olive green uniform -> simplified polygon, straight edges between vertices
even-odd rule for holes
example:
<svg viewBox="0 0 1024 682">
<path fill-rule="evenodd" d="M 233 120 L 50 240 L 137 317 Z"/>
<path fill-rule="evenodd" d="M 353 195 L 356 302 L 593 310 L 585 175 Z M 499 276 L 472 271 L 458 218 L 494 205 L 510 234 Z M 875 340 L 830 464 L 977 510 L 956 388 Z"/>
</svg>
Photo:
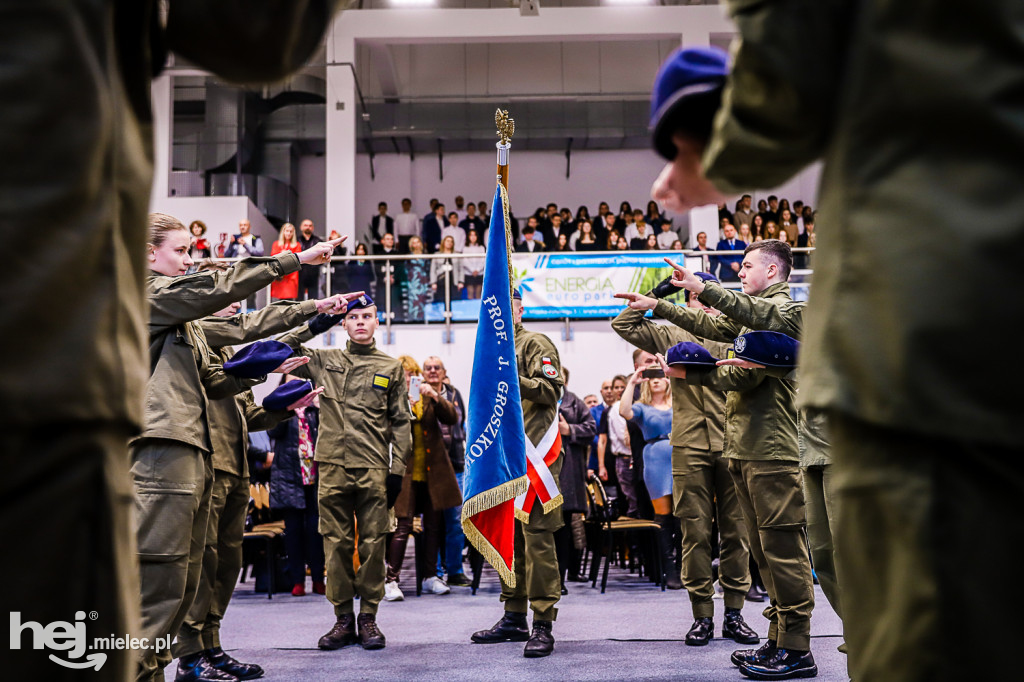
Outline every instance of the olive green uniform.
<svg viewBox="0 0 1024 682">
<path fill-rule="evenodd" d="M 146 220 L 152 181 L 151 81 L 168 48 L 226 79 L 249 82 L 279 79 L 301 66 L 316 49 L 338 3 L 288 3 L 227 9 L 217 3 L 169 1 L 165 30 L 154 1 L 57 3 L 22 0 L 0 3 L 0 40 L 4 53 L 0 95 L 0 232 L 9 243 L 17 242 L 0 277 L 0 334 L 31 350 L 33 361 L 14 351 L 0 356 L 0 460 L 6 473 L 0 486 L 0 526 L 8 530 L 47 526 L 46 533 L 20 533 L 19 550 L 27 556 L 46 557 L 59 546 L 62 566 L 46 565 L 29 571 L 14 562 L 4 562 L 0 583 L 19 586 L 7 594 L 5 607 L 39 623 L 73 620 L 77 610 L 98 615 L 83 621 L 87 638 L 139 631 L 137 547 L 130 519 L 132 498 L 127 441 L 142 428 L 144 386 L 147 379 L 145 269 Z M 24 647 L 4 653 L 5 673 L 11 677 L 79 678 L 83 673 L 50 662 L 45 651 Z M 134 665 L 134 651 L 110 649 L 103 667 L 88 674 L 96 681 L 127 679 Z M 45 226 L 45 237 L 18 238 L 38 226 Z"/>
<path fill-rule="evenodd" d="M 136 524 L 142 600 L 142 636 L 151 640 L 177 634 L 192 604 L 199 585 L 212 490 L 213 472 L 210 456 L 212 451 L 208 399 L 229 398 L 266 379 L 242 379 L 225 374 L 212 352 L 198 320 L 298 269 L 299 259 L 291 252 L 266 259 L 246 259 L 226 271 L 208 271 L 180 277 L 166 277 L 154 273 L 147 282 L 150 305 L 150 351 L 152 374 L 146 388 L 146 423 L 142 434 L 131 442 L 131 474 L 136 492 Z M 171 652 L 146 649 L 139 652 L 138 679 L 161 679 L 163 667 L 171 661 Z"/>
<path fill-rule="evenodd" d="M 549 501 L 546 510 L 538 497 L 535 501 L 528 518 L 523 520 L 518 513 L 515 523 L 514 566 L 516 586 L 512 587 L 502 581 L 501 599 L 507 612 L 526 613 L 528 608 L 533 610 L 535 619 L 553 621 L 558 617 L 556 605 L 561 595 L 561 582 L 557 560 L 554 533 L 563 526 L 562 499 L 559 495 Z M 519 323 L 514 333 L 523 414 L 526 437 L 531 443 L 538 444 L 557 416 L 564 385 L 558 353 L 553 343 L 543 334 L 527 330 Z M 561 451 L 549 468 L 555 481 L 559 480 L 564 455 Z"/>
<path fill-rule="evenodd" d="M 195 599 L 178 634 L 172 653 L 178 657 L 221 646 L 219 635 L 221 621 L 233 593 L 242 565 L 242 542 L 250 492 L 247 454 L 249 430 L 267 430 L 290 416 L 289 412 L 267 411 L 255 404 L 253 393 L 248 390 L 236 396 L 209 401 L 214 478 L 200 581 Z M 307 320 L 316 313 L 316 302 L 311 300 L 300 303 L 276 303 L 256 312 L 228 317 L 210 317 L 199 320 L 210 346 L 218 353 L 221 363 L 234 355 L 228 346 L 245 343 L 286 331 Z"/>
<path fill-rule="evenodd" d="M 742 609 L 750 584 L 748 534 L 739 505 L 733 481 L 724 458 L 725 393 L 712 387 L 694 385 L 678 378 L 671 378 L 673 416 L 671 437 L 674 514 L 682 524 L 682 581 L 688 592 L 694 617 L 713 617 L 715 592 L 712 570 L 712 519 L 716 511 L 721 539 L 719 578 L 724 594 L 725 607 Z M 662 325 L 645 319 L 644 312 L 626 307 L 612 322 L 612 328 L 629 343 L 652 354 L 665 353 L 670 347 L 685 341 L 700 343 L 715 357 L 725 357 L 729 345 L 700 338 L 674 325 Z"/>
<path fill-rule="evenodd" d="M 804 503 L 800 477 L 795 400 L 795 383 L 789 379 L 776 377 L 763 370 L 718 367 L 708 370 L 687 370 L 687 381 L 728 391 L 726 407 L 726 440 L 725 451 L 750 539 L 750 550 L 758 564 L 770 601 L 763 614 L 771 621 L 767 637 L 781 648 L 803 651 L 810 650 L 810 619 L 814 601 L 812 573 L 804 533 L 805 524 Z M 654 308 L 657 315 L 699 336 L 725 342 L 752 330 L 725 314 L 714 318 L 699 310 L 683 308 L 663 300 Z M 790 301 L 788 283 L 778 283 L 768 287 L 759 295 L 780 305 Z"/>
<path fill-rule="evenodd" d="M 835 504 L 833 470 L 827 433 L 827 419 L 825 414 L 818 410 L 799 409 L 798 414 L 798 440 L 809 548 L 813 567 L 825 596 L 836 613 L 842 617 L 833 535 L 835 524 Z M 797 339 L 802 338 L 805 303 L 790 302 L 779 305 L 760 297 L 753 297 L 709 282 L 699 297 L 703 303 L 714 307 L 752 328 L 783 333 Z M 769 370 L 776 376 L 790 377 L 790 371 Z"/>
<path fill-rule="evenodd" d="M 386 574 L 386 536 L 389 518 L 386 494 L 386 478 L 388 474 L 404 475 L 412 446 L 410 405 L 403 367 L 399 361 L 377 349 L 375 343 L 364 345 L 349 341 L 345 349 L 310 349 L 300 344 L 314 337 L 306 325 L 280 339 L 311 360 L 293 373 L 326 388 L 320 397 L 320 425 L 315 454 L 319 469 L 319 529 L 324 538 L 327 575 L 327 595 L 338 617 L 354 613 L 354 595 L 360 595 L 360 613 L 375 614 L 383 597 Z M 357 529 L 360 566 L 357 572 L 353 565 Z"/>
</svg>

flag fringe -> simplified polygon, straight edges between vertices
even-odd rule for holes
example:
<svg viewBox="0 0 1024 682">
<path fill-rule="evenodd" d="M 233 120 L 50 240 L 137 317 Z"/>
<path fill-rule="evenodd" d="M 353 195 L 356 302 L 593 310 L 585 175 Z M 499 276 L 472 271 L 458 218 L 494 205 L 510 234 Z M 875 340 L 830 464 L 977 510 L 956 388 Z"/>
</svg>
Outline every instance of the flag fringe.
<svg viewBox="0 0 1024 682">
<path fill-rule="evenodd" d="M 497 549 L 493 547 L 468 518 L 463 523 L 463 532 L 472 545 L 497 572 L 503 583 L 513 588 L 517 586 L 514 572 L 515 566 L 515 558 L 513 553 L 511 570 L 506 567 L 503 559 Z"/>
<path fill-rule="evenodd" d="M 525 475 L 491 489 L 481 492 L 463 503 L 462 512 L 462 519 L 463 523 L 473 516 L 494 507 L 527 491 L 529 484 L 529 479 Z"/>
</svg>

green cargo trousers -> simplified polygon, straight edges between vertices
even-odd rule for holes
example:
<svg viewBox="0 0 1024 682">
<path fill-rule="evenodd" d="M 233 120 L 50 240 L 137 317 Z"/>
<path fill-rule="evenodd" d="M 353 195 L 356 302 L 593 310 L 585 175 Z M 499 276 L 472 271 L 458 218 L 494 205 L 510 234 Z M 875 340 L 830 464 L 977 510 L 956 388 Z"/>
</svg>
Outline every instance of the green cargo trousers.
<svg viewBox="0 0 1024 682">
<path fill-rule="evenodd" d="M 385 482 L 388 469 L 351 468 L 319 461 L 319 531 L 324 539 L 327 576 L 327 598 L 334 606 L 335 615 L 339 617 L 354 613 L 354 597 L 357 592 L 360 596 L 360 613 L 376 614 L 380 602 L 383 597 L 386 574 L 386 534 L 388 526 L 388 513 Z M 355 571 L 353 561 L 358 527 L 359 569 Z"/>
<path fill-rule="evenodd" d="M 515 588 L 511 587 L 503 581 L 500 601 L 504 603 L 505 611 L 525 614 L 529 608 L 533 610 L 535 619 L 553 621 L 558 617 L 556 605 L 561 596 L 561 582 L 557 559 L 554 532 L 563 526 L 564 522 L 561 506 L 557 507 L 545 514 L 538 499 L 531 510 L 529 522 L 525 524 L 517 519 L 515 523 L 514 559 Z"/>
<path fill-rule="evenodd" d="M 808 542 L 814 571 L 824 594 L 838 616 L 842 619 L 841 595 L 836 566 L 833 532 L 835 525 L 835 508 L 834 465 L 829 465 L 802 467 Z"/>
<path fill-rule="evenodd" d="M 101 651 L 108 657 L 100 669 L 85 671 L 67 668 L 47 660 L 50 653 L 81 663 L 90 652 L 86 649 L 78 659 L 65 652 L 34 648 L 36 638 L 29 621 L 44 627 L 55 622 L 83 623 L 88 643 L 99 637 L 138 635 L 138 575 L 134 533 L 130 522 L 132 495 L 128 469 L 128 425 L 108 423 L 64 423 L 33 426 L 23 424 L 0 427 L 0 500 L 0 526 L 11 543 L 7 560 L 0 562 L 0 584 L 4 584 L 4 607 L 13 622 L 15 612 L 23 626 L 17 649 L 6 643 L 2 659 L 5 679 L 88 680 L 120 682 L 134 676 L 135 652 L 112 648 Z M 26 557 L 31 563 L 16 560 L 16 556 Z"/>
<path fill-rule="evenodd" d="M 768 639 L 775 641 L 778 647 L 802 651 L 810 650 L 810 620 L 814 603 L 813 580 L 805 536 L 805 517 L 800 468 L 797 462 L 770 460 L 744 460 L 730 459 L 728 466 L 733 479 L 749 537 L 751 553 L 756 561 L 770 600 L 763 614 L 770 622 Z"/>
<path fill-rule="evenodd" d="M 250 495 L 248 478 L 215 469 L 200 581 L 195 599 L 178 634 L 172 653 L 176 658 L 221 646 L 219 634 L 221 622 L 238 580 L 242 564 L 242 549 L 245 521 Z"/>
<path fill-rule="evenodd" d="M 855 680 L 914 682 L 1021 678 L 1020 663 L 999 632 L 1008 626 L 1024 601 L 1017 590 L 993 590 L 1003 577 L 1013 576 L 1019 565 L 1020 541 L 1024 518 L 1024 449 L 941 438 L 873 425 L 831 411 L 828 418 L 832 436 L 837 504 L 836 544 L 841 575 L 844 624 L 851 677 Z"/>
<path fill-rule="evenodd" d="M 712 570 L 712 518 L 717 513 L 721 542 L 719 577 L 724 593 L 725 607 L 742 609 L 750 586 L 748 534 L 727 460 L 718 452 L 673 446 L 672 459 L 674 515 L 680 519 L 682 534 L 682 582 L 688 593 L 694 618 L 714 617 L 714 590 Z"/>
<path fill-rule="evenodd" d="M 136 490 L 136 524 L 140 573 L 142 620 L 141 636 L 153 643 L 159 637 L 169 637 L 178 633 L 194 600 L 199 586 L 211 500 L 213 473 L 209 458 L 196 448 L 176 441 L 146 438 L 131 445 L 132 463 L 131 474 Z M 170 649 L 155 651 L 152 646 L 139 652 L 138 680 L 163 680 L 163 669 L 173 659 Z"/>
</svg>

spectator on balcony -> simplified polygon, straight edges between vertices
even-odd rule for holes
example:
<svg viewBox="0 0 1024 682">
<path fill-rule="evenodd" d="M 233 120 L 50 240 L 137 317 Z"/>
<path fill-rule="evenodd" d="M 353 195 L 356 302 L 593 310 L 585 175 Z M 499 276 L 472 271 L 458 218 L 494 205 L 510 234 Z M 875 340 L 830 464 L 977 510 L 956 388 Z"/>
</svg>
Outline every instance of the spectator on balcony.
<svg viewBox="0 0 1024 682">
<path fill-rule="evenodd" d="M 812 213 L 804 219 L 804 231 L 797 237 L 796 246 L 802 248 L 815 247 L 816 238 L 815 233 L 815 221 Z M 804 269 L 811 267 L 811 254 L 806 252 L 794 253 L 795 268 Z"/>
<path fill-rule="evenodd" d="M 251 222 L 246 218 L 239 221 L 239 233 L 233 236 L 230 244 L 225 254 L 225 258 L 245 258 L 251 256 L 265 256 L 265 250 L 262 240 L 258 236 L 251 234 Z"/>
<path fill-rule="evenodd" d="M 762 234 L 763 239 L 778 239 L 779 230 L 776 222 L 772 220 L 767 220 L 765 224 Z"/>
<path fill-rule="evenodd" d="M 595 232 L 599 241 L 610 245 L 610 250 L 615 248 L 618 238 L 623 233 L 619 228 L 619 223 L 615 215 L 607 211 L 603 217 L 599 217 L 599 222 L 595 223 Z M 614 241 L 610 240 L 613 233 L 616 235 Z"/>
<path fill-rule="evenodd" d="M 406 319 L 411 322 L 425 321 L 426 311 L 426 305 L 430 302 L 432 295 L 430 272 L 431 262 L 424 258 L 412 258 L 405 261 L 405 278 L 406 286 L 405 295 Z M 422 239 L 416 235 L 409 239 L 409 253 L 413 255 L 422 256 L 425 252 Z"/>
<path fill-rule="evenodd" d="M 320 298 L 320 277 L 321 265 L 302 265 L 299 270 L 298 291 L 297 297 L 302 300 L 314 300 Z M 300 223 L 298 239 L 302 250 L 306 250 L 324 240 L 315 234 L 313 220 L 305 219 Z"/>
<path fill-rule="evenodd" d="M 646 248 L 647 241 L 649 236 L 656 236 L 653 229 L 644 220 L 643 212 L 638 209 L 630 216 L 631 220 L 626 228 L 623 236 L 628 240 L 631 249 L 638 250 L 642 250 Z"/>
<path fill-rule="evenodd" d="M 271 284 L 271 298 L 275 300 L 295 300 L 298 295 L 298 284 L 299 272 L 295 271 L 277 279 Z M 271 255 L 276 255 L 280 253 L 289 251 L 297 254 L 302 250 L 296 235 L 296 231 L 294 225 L 290 223 L 284 223 L 280 230 L 279 237 L 272 245 Z"/>
<path fill-rule="evenodd" d="M 189 226 L 189 230 L 192 236 L 189 253 L 190 257 L 197 262 L 203 259 L 210 258 L 212 252 L 209 241 L 205 237 L 208 228 L 202 220 L 195 220 Z"/>
<path fill-rule="evenodd" d="M 633 217 L 633 209 L 628 201 L 623 201 L 620 205 L 618 216 L 618 218 L 628 223 L 632 223 Z"/>
<path fill-rule="evenodd" d="M 682 241 L 678 239 L 672 243 L 669 250 L 678 251 L 682 251 L 684 248 Z"/>
<path fill-rule="evenodd" d="M 558 234 L 557 240 L 553 249 L 550 249 L 554 252 L 571 252 L 572 250 L 569 244 L 569 238 L 564 234 Z"/>
<path fill-rule="evenodd" d="M 743 224 L 750 225 L 755 215 L 752 209 L 752 198 L 750 194 L 745 194 L 737 201 L 734 214 L 734 220 L 738 227 Z"/>
<path fill-rule="evenodd" d="M 331 295 L 349 292 L 348 283 L 347 262 L 342 260 L 332 260 L 328 266 L 330 274 L 330 289 Z M 345 256 L 348 248 L 342 247 L 335 248 L 334 256 Z M 335 230 L 331 230 L 328 239 L 333 240 L 338 239 L 341 235 Z"/>
<path fill-rule="evenodd" d="M 455 206 L 454 211 L 457 214 L 459 223 L 468 216 L 465 201 L 463 196 L 460 195 L 455 197 L 454 202 Z"/>
<path fill-rule="evenodd" d="M 466 216 L 459 221 L 458 225 L 467 235 L 470 230 L 475 230 L 478 234 L 482 234 L 486 226 L 482 220 L 477 215 L 476 205 L 472 203 L 468 203 L 466 209 Z"/>
<path fill-rule="evenodd" d="M 576 228 L 578 232 L 583 221 L 590 222 L 593 227 L 593 221 L 589 213 L 589 209 L 584 205 L 580 205 L 577 210 L 575 218 Z"/>
<path fill-rule="evenodd" d="M 536 252 L 543 251 L 545 246 L 544 242 L 536 239 L 536 229 L 535 224 L 537 220 L 534 216 L 531 216 L 523 230 L 523 242 L 515 247 L 515 252 Z"/>
<path fill-rule="evenodd" d="M 413 236 L 419 236 L 420 232 L 420 221 L 418 217 L 412 213 L 412 201 L 408 198 L 403 198 L 401 202 L 402 212 L 394 218 L 394 226 L 395 232 L 398 242 L 398 249 L 401 254 L 409 253 L 409 242 Z"/>
<path fill-rule="evenodd" d="M 573 215 L 570 209 L 564 207 L 560 210 L 561 224 L 561 231 L 570 237 L 577 229 Z"/>
<path fill-rule="evenodd" d="M 784 228 L 779 228 L 779 234 L 778 239 L 790 245 L 791 247 L 795 245 L 795 239 L 791 237 L 788 229 Z"/>
<path fill-rule="evenodd" d="M 373 245 L 375 246 L 381 242 L 383 235 L 387 233 L 394 234 L 394 221 L 392 217 L 387 214 L 388 206 L 386 202 L 381 201 L 378 205 L 378 214 L 372 217 L 370 224 Z"/>
<path fill-rule="evenodd" d="M 602 245 L 598 240 L 593 230 L 593 226 L 589 220 L 576 221 L 580 228 L 570 237 L 570 246 L 573 250 L 582 252 L 602 250 Z"/>
<path fill-rule="evenodd" d="M 433 213 L 424 218 L 422 229 L 422 236 L 425 247 L 428 253 L 434 253 L 439 249 L 442 237 L 442 231 L 448 225 L 448 221 L 444 204 L 437 203 Z"/>
<path fill-rule="evenodd" d="M 448 290 L 448 301 L 461 298 L 461 293 L 464 287 L 461 259 L 447 258 L 435 258 L 431 260 L 430 276 L 432 289 L 434 293 L 434 302 L 446 302 L 446 289 Z M 438 254 L 455 254 L 453 238 L 449 235 L 442 240 Z M 450 310 L 450 307 L 446 306 L 446 310 Z"/>
<path fill-rule="evenodd" d="M 668 221 L 659 220 L 658 233 L 657 231 L 656 237 L 658 244 L 661 249 L 671 249 L 673 243 L 679 240 L 678 234 L 672 230 L 672 224 Z"/>
<path fill-rule="evenodd" d="M 462 259 L 462 266 L 468 299 L 479 299 L 481 295 L 483 275 L 486 259 L 484 246 L 480 242 L 477 230 L 470 230 L 466 236 L 467 242 L 463 250 L 463 254 L 479 254 L 475 257 Z"/>
<path fill-rule="evenodd" d="M 374 284 L 376 277 L 373 266 L 370 261 L 358 259 L 346 261 L 346 273 L 349 285 L 352 291 L 363 291 L 376 299 L 377 295 Z M 360 243 L 355 246 L 354 256 L 368 256 L 365 243 Z"/>
<path fill-rule="evenodd" d="M 616 250 L 621 251 L 626 251 L 630 250 L 630 246 L 628 241 L 623 237 L 618 237 L 616 245 Z"/>
<path fill-rule="evenodd" d="M 736 228 L 728 223 L 723 230 L 723 237 L 716 246 L 716 251 L 735 251 L 737 255 L 716 256 L 711 258 L 711 272 L 724 282 L 729 281 L 739 281 L 738 275 L 743 257 L 743 252 L 747 245 L 736 237 Z"/>
<path fill-rule="evenodd" d="M 378 260 L 373 262 L 376 275 L 378 297 L 377 302 L 378 308 L 392 314 L 393 318 L 404 319 L 405 307 L 401 299 L 401 291 L 405 276 L 405 260 Z M 385 233 L 381 239 L 381 245 L 375 249 L 375 255 L 387 256 L 398 255 L 394 236 L 390 233 Z"/>
<path fill-rule="evenodd" d="M 485 225 L 489 224 L 490 217 L 490 213 L 488 211 L 488 206 L 486 201 L 478 201 L 477 204 L 477 214 L 479 218 Z"/>
<path fill-rule="evenodd" d="M 751 237 L 752 241 L 756 240 L 759 238 L 763 238 L 764 234 L 764 221 L 763 217 L 759 212 L 752 217 L 750 227 Z"/>
<path fill-rule="evenodd" d="M 737 228 L 737 236 L 739 240 L 749 245 L 753 240 L 749 224 L 740 222 Z"/>
<path fill-rule="evenodd" d="M 647 205 L 647 211 L 645 215 L 645 222 L 650 225 L 656 233 L 660 232 L 660 227 L 663 222 L 667 222 L 671 224 L 671 220 L 664 217 L 659 210 L 657 202 L 650 200 Z"/>
<path fill-rule="evenodd" d="M 448 224 L 441 230 L 442 241 L 448 237 L 452 237 L 454 244 L 454 249 L 456 253 L 461 253 L 465 245 L 466 233 L 459 225 L 459 219 L 457 213 L 453 211 L 448 213 Z"/>
<path fill-rule="evenodd" d="M 644 250 L 660 250 L 657 237 L 652 233 L 647 236 L 644 247 Z"/>
<path fill-rule="evenodd" d="M 734 218 L 732 212 L 729 211 L 726 203 L 722 203 L 717 206 L 718 210 L 718 215 L 720 224 L 728 223 L 730 224 L 734 224 Z"/>
</svg>

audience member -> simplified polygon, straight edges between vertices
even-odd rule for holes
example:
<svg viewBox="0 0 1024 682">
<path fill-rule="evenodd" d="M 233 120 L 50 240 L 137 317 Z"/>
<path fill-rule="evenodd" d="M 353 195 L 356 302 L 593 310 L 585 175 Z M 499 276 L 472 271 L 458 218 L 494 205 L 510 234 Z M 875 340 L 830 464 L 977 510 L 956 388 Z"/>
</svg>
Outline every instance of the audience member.
<svg viewBox="0 0 1024 682">
<path fill-rule="evenodd" d="M 298 284 L 299 272 L 296 271 L 276 279 L 271 285 L 271 298 L 275 300 L 295 300 L 298 296 Z M 297 238 L 294 225 L 290 223 L 284 223 L 280 229 L 279 238 L 272 245 L 271 256 L 287 251 L 297 253 L 302 250 Z"/>
<path fill-rule="evenodd" d="M 471 229 L 466 235 L 467 242 L 463 250 L 463 254 L 479 254 L 475 257 L 462 259 L 463 276 L 467 291 L 467 299 L 479 299 L 481 295 L 483 276 L 486 260 L 485 247 L 480 243 L 477 230 Z M 474 208 L 471 203 L 468 208 Z"/>
<path fill-rule="evenodd" d="M 431 262 L 424 258 L 411 258 L 405 261 L 405 275 L 406 289 L 405 293 L 406 311 L 406 319 L 411 322 L 421 322 L 426 320 L 426 307 L 430 302 L 432 297 L 431 278 Z M 409 239 L 408 245 L 410 254 L 422 256 L 425 252 L 422 239 L 418 236 L 414 236 Z"/>
<path fill-rule="evenodd" d="M 621 251 L 626 251 L 630 250 L 630 245 L 625 237 L 618 237 L 616 245 L 616 250 Z"/>
<path fill-rule="evenodd" d="M 454 201 L 455 207 L 454 211 L 458 217 L 458 221 L 461 221 L 466 218 L 468 214 L 463 196 L 460 195 L 455 197 Z"/>
<path fill-rule="evenodd" d="M 467 233 L 471 230 L 475 230 L 481 235 L 486 226 L 483 221 L 476 215 L 476 207 L 473 203 L 469 203 L 466 208 L 466 216 L 460 220 L 459 227 L 463 229 Z"/>
<path fill-rule="evenodd" d="M 347 279 L 352 291 L 362 291 L 373 296 L 377 296 L 375 289 L 376 274 L 371 261 L 357 259 L 345 261 Z M 355 246 L 354 256 L 368 256 L 365 243 L 360 243 Z"/>
<path fill-rule="evenodd" d="M 378 214 L 371 219 L 370 226 L 373 245 L 375 246 L 380 243 L 384 234 L 394 234 L 394 221 L 392 217 L 387 214 L 388 206 L 386 202 L 381 201 L 378 205 Z"/>
<path fill-rule="evenodd" d="M 736 202 L 736 209 L 733 216 L 737 228 L 743 225 L 751 225 L 755 214 L 752 208 L 752 198 L 750 194 L 745 194 Z"/>
<path fill-rule="evenodd" d="M 752 239 L 764 238 L 764 217 L 759 213 L 753 215 L 750 225 Z"/>
<path fill-rule="evenodd" d="M 564 234 L 559 234 L 557 238 L 556 243 L 552 251 L 559 252 L 568 252 L 572 250 L 569 244 L 569 238 Z"/>
<path fill-rule="evenodd" d="M 531 216 L 523 230 L 523 241 L 515 247 L 515 252 L 535 252 L 544 250 L 544 242 L 536 239 L 536 218 Z"/>
<path fill-rule="evenodd" d="M 401 299 L 402 287 L 405 271 L 404 260 L 391 260 L 384 259 L 373 261 L 376 278 L 377 303 L 378 309 L 382 309 L 394 319 L 403 319 L 405 307 Z M 394 236 L 390 233 L 385 233 L 381 239 L 381 244 L 375 248 L 375 255 L 398 255 L 395 243 Z"/>
<path fill-rule="evenodd" d="M 577 222 L 579 228 L 570 239 L 570 246 L 573 250 L 582 252 L 603 250 L 601 245 L 597 239 L 590 221 L 586 219 Z"/>
<path fill-rule="evenodd" d="M 660 248 L 656 235 L 649 233 L 645 241 L 645 250 L 659 250 Z"/>
<path fill-rule="evenodd" d="M 693 247 L 693 250 L 698 251 L 711 251 L 707 244 L 707 236 L 706 232 L 702 231 L 696 235 L 696 243 Z M 713 274 L 714 265 L 711 263 L 714 257 L 708 256 L 702 256 L 702 270 Z"/>
<path fill-rule="evenodd" d="M 459 421 L 455 406 L 428 383 L 423 382 L 419 365 L 412 357 L 403 355 L 398 358 L 404 369 L 411 414 L 412 447 L 399 494 L 394 506 L 397 527 L 389 543 L 387 576 L 383 598 L 387 601 L 398 601 L 405 598 L 398 584 L 414 516 L 422 516 L 422 532 L 416 541 L 424 546 L 417 554 L 417 574 L 421 577 L 423 590 L 437 595 L 450 593 L 448 585 L 436 575 L 436 563 L 442 536 L 442 510 L 461 505 L 462 497 L 439 426 L 441 422 L 451 425 Z"/>
<path fill-rule="evenodd" d="M 401 254 L 409 253 L 409 242 L 412 237 L 420 235 L 420 221 L 418 217 L 412 213 L 412 201 L 408 198 L 403 198 L 401 202 L 402 212 L 394 218 L 394 233 L 398 240 L 398 249 Z"/>
<path fill-rule="evenodd" d="M 453 239 L 454 249 L 455 253 L 462 253 L 466 239 L 466 231 L 458 225 L 459 220 L 456 212 L 452 211 L 448 213 L 448 224 L 443 228 L 441 233 L 442 241 L 449 237 Z"/>
<path fill-rule="evenodd" d="M 320 276 L 321 266 L 317 264 L 302 264 L 299 269 L 298 292 L 297 297 L 301 300 L 319 299 L 320 295 Z M 305 219 L 300 222 L 298 240 L 302 250 L 307 250 L 324 240 L 315 234 L 313 220 Z"/>
<path fill-rule="evenodd" d="M 652 227 L 644 221 L 643 211 L 637 210 L 625 218 L 627 226 L 623 235 L 628 242 L 631 249 L 638 250 L 643 250 L 647 248 L 647 241 L 649 236 L 656 236 Z"/>
<path fill-rule="evenodd" d="M 737 227 L 737 239 L 742 242 L 748 244 L 752 243 L 753 239 L 750 228 L 750 225 L 746 223 L 741 222 Z"/>
<path fill-rule="evenodd" d="M 671 220 L 664 217 L 660 211 L 657 202 L 650 200 L 647 205 L 647 211 L 645 215 L 645 220 L 652 228 L 656 233 L 660 232 L 662 224 L 668 222 L 671 230 Z"/>
<path fill-rule="evenodd" d="M 624 515 L 636 519 L 638 512 L 637 501 L 634 485 L 633 458 L 627 435 L 627 422 L 619 412 L 619 403 L 623 392 L 617 391 L 616 402 L 603 412 L 598 428 L 599 439 L 597 453 L 598 477 L 605 482 L 609 477 L 608 467 L 610 464 L 616 474 L 619 492 L 625 504 Z M 622 381 L 622 390 L 626 388 L 626 377 L 619 376 L 614 379 Z"/>
<path fill-rule="evenodd" d="M 439 249 L 442 238 L 442 232 L 448 223 L 444 204 L 436 203 L 433 213 L 424 218 L 422 228 L 422 237 L 428 253 L 434 253 Z"/>
<path fill-rule="evenodd" d="M 461 259 L 447 258 L 431 258 L 430 278 L 432 283 L 431 287 L 434 293 L 434 302 L 446 302 L 446 311 L 450 311 L 450 301 L 461 298 L 461 293 L 464 287 L 464 278 Z M 454 254 L 454 239 L 449 235 L 442 240 L 438 254 Z"/>
<path fill-rule="evenodd" d="M 192 236 L 189 252 L 190 257 L 195 261 L 197 261 L 211 257 L 211 249 L 209 241 L 205 237 L 208 228 L 202 220 L 194 220 L 189 226 L 189 230 Z"/>
<path fill-rule="evenodd" d="M 722 203 L 718 205 L 718 215 L 720 224 L 734 224 L 733 214 L 729 211 L 726 203 Z"/>
<path fill-rule="evenodd" d="M 737 239 L 735 227 L 728 223 L 723 230 L 724 236 L 717 244 L 716 251 L 736 251 L 738 255 L 720 256 L 712 256 L 711 273 L 716 275 L 722 281 L 739 281 L 740 266 L 743 259 L 743 252 L 747 244 Z"/>
<path fill-rule="evenodd" d="M 251 234 L 251 223 L 247 218 L 239 221 L 239 233 L 233 236 L 230 244 L 224 256 L 228 258 L 246 258 L 250 256 L 263 256 L 265 252 L 262 240 L 258 236 Z"/>
<path fill-rule="evenodd" d="M 656 236 L 658 244 L 661 249 L 666 249 L 673 248 L 672 244 L 679 240 L 678 234 L 672 230 L 672 224 L 667 221 L 659 221 L 659 231 Z"/>
<path fill-rule="evenodd" d="M 323 539 L 318 530 L 319 516 L 317 492 L 318 474 L 315 451 L 319 425 L 319 398 L 312 406 L 293 410 L 291 416 L 269 430 L 268 435 L 272 440 L 274 454 L 270 477 L 270 507 L 281 512 L 285 523 L 285 547 L 288 558 L 288 573 L 293 586 L 292 596 L 305 596 L 306 570 L 308 566 L 313 591 L 317 594 L 325 594 L 325 560 Z M 297 377 L 283 376 L 281 384 Z"/>
<path fill-rule="evenodd" d="M 804 231 L 797 237 L 796 246 L 800 248 L 811 248 L 815 247 L 816 238 L 815 231 L 815 222 L 813 214 L 804 219 Z M 794 267 L 801 269 L 809 268 L 811 263 L 811 254 L 807 252 L 794 253 Z"/>
<path fill-rule="evenodd" d="M 330 278 L 329 290 L 331 295 L 353 291 L 348 285 L 347 261 L 332 259 L 328 267 Z M 340 237 L 339 233 L 335 230 L 331 230 L 328 237 L 329 242 L 335 240 Z M 335 256 L 339 255 L 343 256 L 347 255 L 347 249 L 344 247 L 339 247 L 335 249 Z"/>
</svg>

